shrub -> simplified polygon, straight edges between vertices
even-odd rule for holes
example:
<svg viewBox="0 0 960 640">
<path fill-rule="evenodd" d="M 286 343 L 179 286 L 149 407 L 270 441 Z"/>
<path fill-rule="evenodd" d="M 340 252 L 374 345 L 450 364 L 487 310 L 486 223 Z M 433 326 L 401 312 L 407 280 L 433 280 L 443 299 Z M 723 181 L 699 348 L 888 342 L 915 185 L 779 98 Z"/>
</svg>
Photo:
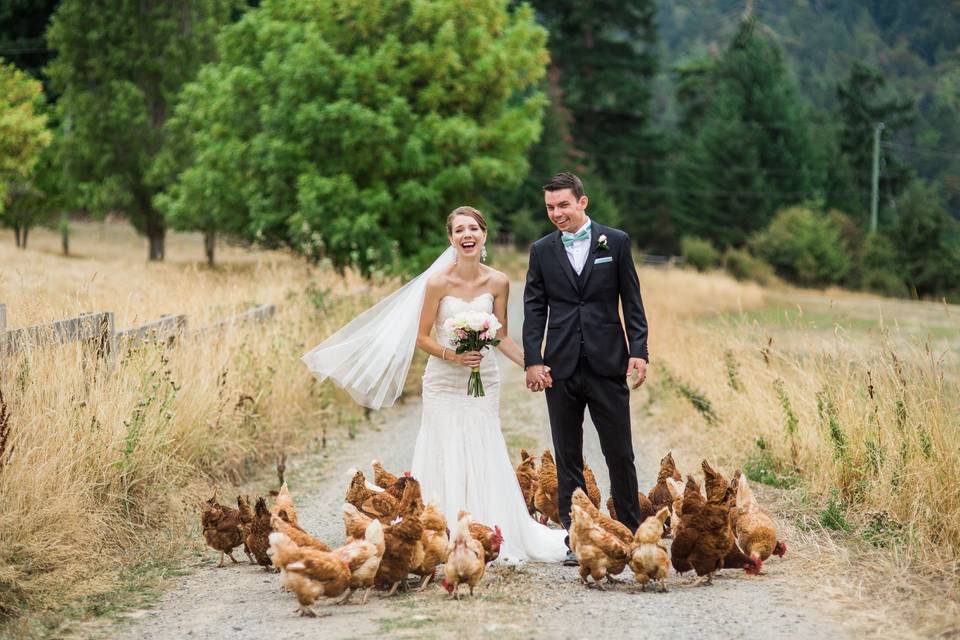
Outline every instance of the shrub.
<svg viewBox="0 0 960 640">
<path fill-rule="evenodd" d="M 748 251 L 730 247 L 723 253 L 723 264 L 728 273 L 738 280 L 752 280 L 761 284 L 768 284 L 773 274 L 773 269 L 768 263 L 751 255 Z"/>
<path fill-rule="evenodd" d="M 681 253 L 686 263 L 692 266 L 698 271 L 702 272 L 715 267 L 719 264 L 720 258 L 720 254 L 710 241 L 705 239 L 693 236 L 684 236 L 681 241 Z"/>
<path fill-rule="evenodd" d="M 858 285 L 863 289 L 885 295 L 903 297 L 908 296 L 908 291 L 895 247 L 888 237 L 882 234 L 874 233 L 865 240 L 859 266 L 861 272 Z"/>
<path fill-rule="evenodd" d="M 792 207 L 779 212 L 766 229 L 754 235 L 750 244 L 755 253 L 773 266 L 779 275 L 805 286 L 822 286 L 841 282 L 851 269 L 850 249 L 843 237 L 836 217 L 820 215 L 805 207 Z"/>
</svg>

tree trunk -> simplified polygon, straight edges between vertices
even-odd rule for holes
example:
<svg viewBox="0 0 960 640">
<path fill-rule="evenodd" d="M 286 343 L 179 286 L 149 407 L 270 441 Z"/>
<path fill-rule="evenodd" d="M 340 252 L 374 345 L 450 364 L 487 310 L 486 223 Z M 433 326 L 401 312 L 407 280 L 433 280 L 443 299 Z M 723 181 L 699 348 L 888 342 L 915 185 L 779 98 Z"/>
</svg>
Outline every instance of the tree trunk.
<svg viewBox="0 0 960 640">
<path fill-rule="evenodd" d="M 21 240 L 20 225 L 15 223 L 14 225 L 15 235 L 16 247 L 21 249 Z"/>
<path fill-rule="evenodd" d="M 20 246 L 21 249 L 26 249 L 27 247 L 28 233 L 29 229 L 29 225 L 23 225 L 22 243 Z"/>
<path fill-rule="evenodd" d="M 161 261 L 164 259 L 165 247 L 165 234 L 166 230 L 163 218 L 157 211 L 149 210 L 145 212 L 146 221 L 145 228 L 149 243 L 149 261 Z"/>
<path fill-rule="evenodd" d="M 61 240 L 63 255 L 68 258 L 69 255 L 69 228 L 66 226 L 61 226 Z"/>
<path fill-rule="evenodd" d="M 214 258 L 216 234 L 216 231 L 206 231 L 204 234 L 204 246 L 206 258 L 207 258 L 208 266 L 213 267 L 214 265 Z"/>
</svg>

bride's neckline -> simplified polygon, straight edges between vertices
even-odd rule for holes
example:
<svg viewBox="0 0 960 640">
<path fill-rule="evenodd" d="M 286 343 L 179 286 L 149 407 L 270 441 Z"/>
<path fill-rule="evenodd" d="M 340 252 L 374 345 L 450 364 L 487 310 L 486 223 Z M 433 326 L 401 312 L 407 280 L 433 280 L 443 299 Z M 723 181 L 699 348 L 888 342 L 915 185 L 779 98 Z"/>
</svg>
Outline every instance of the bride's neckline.
<svg viewBox="0 0 960 640">
<path fill-rule="evenodd" d="M 470 299 L 466 299 L 456 296 L 449 294 L 445 295 L 440 299 L 443 300 L 450 298 L 469 304 L 473 302 L 484 296 L 488 295 L 494 298 L 494 294 L 490 292 L 484 292 L 477 295 Z"/>
</svg>

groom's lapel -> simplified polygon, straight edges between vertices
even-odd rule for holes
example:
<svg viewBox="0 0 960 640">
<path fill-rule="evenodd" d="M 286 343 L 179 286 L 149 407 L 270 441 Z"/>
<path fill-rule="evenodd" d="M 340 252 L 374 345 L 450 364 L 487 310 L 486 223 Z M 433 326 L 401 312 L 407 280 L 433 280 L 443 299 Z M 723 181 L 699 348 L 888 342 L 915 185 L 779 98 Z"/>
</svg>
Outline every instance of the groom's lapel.
<svg viewBox="0 0 960 640">
<path fill-rule="evenodd" d="M 561 232 L 558 231 L 554 236 L 553 241 L 554 256 L 558 261 L 561 267 L 574 289 L 579 291 L 579 287 L 576 274 L 573 269 L 561 239 Z"/>
<path fill-rule="evenodd" d="M 591 274 L 597 254 L 597 242 L 600 234 L 599 227 L 595 221 L 591 225 L 591 245 L 590 250 L 583 268 L 580 283 L 581 290 L 586 290 L 587 283 Z"/>
</svg>

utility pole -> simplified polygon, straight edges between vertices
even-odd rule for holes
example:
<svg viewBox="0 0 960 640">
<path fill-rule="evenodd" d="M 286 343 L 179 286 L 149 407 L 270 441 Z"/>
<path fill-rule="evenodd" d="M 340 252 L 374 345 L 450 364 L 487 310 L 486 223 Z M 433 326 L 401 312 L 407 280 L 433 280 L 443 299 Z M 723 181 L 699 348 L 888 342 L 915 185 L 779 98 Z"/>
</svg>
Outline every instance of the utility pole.
<svg viewBox="0 0 960 640">
<path fill-rule="evenodd" d="M 872 182 L 871 206 L 870 233 L 876 233 L 878 225 L 878 201 L 879 195 L 878 191 L 879 183 L 879 161 L 880 141 L 881 133 L 885 126 L 883 122 L 875 123 L 874 134 L 873 157 Z"/>
</svg>

